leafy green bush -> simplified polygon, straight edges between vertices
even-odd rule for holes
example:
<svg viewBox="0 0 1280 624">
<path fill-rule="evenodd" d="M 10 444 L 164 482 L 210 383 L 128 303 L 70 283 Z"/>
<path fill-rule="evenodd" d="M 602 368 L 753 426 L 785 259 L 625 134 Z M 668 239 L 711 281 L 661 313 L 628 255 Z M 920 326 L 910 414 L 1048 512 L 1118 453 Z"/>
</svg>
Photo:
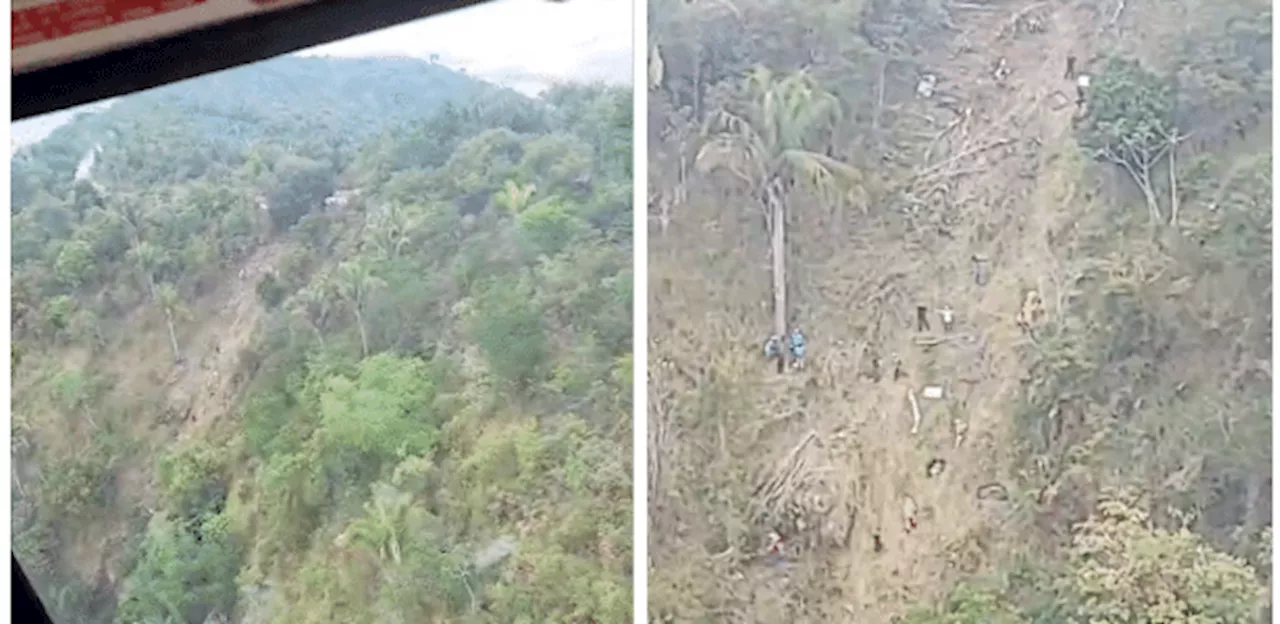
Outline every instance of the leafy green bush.
<svg viewBox="0 0 1280 624">
<path fill-rule="evenodd" d="M 435 391 L 424 362 L 413 358 L 403 358 L 384 353 L 360 361 L 355 379 L 340 376 L 328 378 L 320 398 L 321 428 L 326 449 L 355 452 L 363 459 L 377 465 L 411 455 L 428 455 L 432 453 L 438 437 L 437 424 L 430 408 Z"/>
<path fill-rule="evenodd" d="M 329 165 L 314 160 L 292 156 L 287 156 L 275 165 L 276 182 L 267 195 L 270 216 L 275 227 L 280 231 L 285 231 L 294 226 L 307 213 L 322 209 L 324 200 L 332 193 L 335 187 L 334 175 Z"/>
<path fill-rule="evenodd" d="M 227 485 L 224 473 L 225 467 L 226 451 L 203 443 L 196 443 L 190 447 L 172 452 L 159 461 L 158 474 L 163 489 L 166 508 L 173 517 L 182 520 L 193 518 L 209 512 L 218 513 L 227 493 Z"/>
<path fill-rule="evenodd" d="M 279 622 L 550 621 L 617 620 L 629 612 L 627 549 L 630 514 L 615 490 L 630 472 L 617 470 L 617 440 L 607 434 L 630 398 L 630 375 L 619 373 L 619 357 L 630 352 L 630 90 L 590 86 L 555 89 L 555 98 L 533 100 L 418 61 L 284 60 L 121 99 L 106 114 L 74 120 L 15 164 L 14 242 L 16 343 L 15 388 L 34 375 L 28 354 L 49 352 L 51 361 L 90 352 L 90 363 L 33 383 L 16 431 L 27 460 L 60 462 L 30 489 L 39 500 L 34 529 L 14 537 L 24 556 L 62 577 L 68 554 L 55 527 L 75 531 L 86 517 L 125 527 L 135 510 L 155 505 L 130 478 L 121 503 L 109 506 L 114 465 L 155 469 L 161 512 L 149 528 L 132 526 L 125 540 L 104 545 L 107 571 L 127 577 L 120 593 L 67 590 L 68 621 L 195 622 L 212 613 L 274 617 Z M 479 575 L 470 567 L 477 551 L 502 536 L 529 532 L 560 548 L 565 563 L 545 568 L 542 583 L 564 570 L 594 580 L 491 616 L 483 612 L 504 598 L 490 589 L 514 572 L 506 565 Z M 249 261 L 275 271 L 254 285 L 261 310 L 235 318 L 256 323 L 249 340 L 233 340 L 234 372 L 194 340 L 228 320 L 219 297 Z M 176 449 L 165 442 L 176 422 L 157 428 L 133 418 L 180 408 L 164 379 L 213 381 L 209 365 L 230 378 L 214 384 L 213 401 L 232 401 L 210 428 L 189 428 Z M 147 384 L 122 373 L 118 387 L 81 371 L 137 366 L 117 359 L 151 340 L 135 333 L 145 325 L 172 349 L 161 366 L 144 366 Z M 96 449 L 66 462 L 45 456 L 46 425 L 58 435 L 92 435 Z M 266 608 L 235 604 L 235 574 L 272 587 Z M 66 172 L 101 141 L 93 184 L 74 184 Z M 117 426 L 154 456 L 132 456 L 100 443 Z M 47 422 L 33 408 L 51 403 L 86 427 Z M 324 199 L 336 188 L 358 191 L 345 207 L 325 207 Z M 503 188 L 520 190 L 507 205 L 490 199 Z M 399 79 L 374 82 L 354 68 Z M 585 415 L 567 428 L 562 411 Z M 174 370 L 169 357 L 187 356 Z"/>
<path fill-rule="evenodd" d="M 532 255 L 554 256 L 582 236 L 587 229 L 587 223 L 567 212 L 563 205 L 555 201 L 544 201 L 530 207 L 517 216 L 517 225 L 522 241 Z"/>
<path fill-rule="evenodd" d="M 267 309 L 272 309 L 278 307 L 283 301 L 288 294 L 286 286 L 272 273 L 267 273 L 258 283 L 255 289 L 259 299 Z"/>
<path fill-rule="evenodd" d="M 206 515 L 193 522 L 176 522 L 160 514 L 152 518 L 139 562 L 125 581 L 116 618 L 117 624 L 132 624 L 142 622 L 201 622 L 213 612 L 230 615 L 236 601 L 236 579 L 241 561 L 241 552 L 227 528 L 227 519 L 221 515 Z"/>
<path fill-rule="evenodd" d="M 509 278 L 490 281 L 480 294 L 468 326 L 470 335 L 484 352 L 494 373 L 501 378 L 518 385 L 524 385 L 541 375 L 548 356 L 549 345 L 540 311 L 534 307 L 528 287 L 517 280 Z"/>
<path fill-rule="evenodd" d="M 74 521 L 83 520 L 107 503 L 110 485 L 114 478 L 112 467 L 112 458 L 102 451 L 90 450 L 90 452 L 74 455 L 67 458 L 56 469 L 47 471 L 40 493 L 41 503 L 49 517 L 59 517 Z"/>
<path fill-rule="evenodd" d="M 902 620 L 902 624 L 1030 624 L 1029 620 L 1021 615 L 1016 608 L 1007 603 L 1001 596 L 985 590 L 961 585 L 953 590 L 943 604 L 935 608 L 916 608 Z"/>
</svg>

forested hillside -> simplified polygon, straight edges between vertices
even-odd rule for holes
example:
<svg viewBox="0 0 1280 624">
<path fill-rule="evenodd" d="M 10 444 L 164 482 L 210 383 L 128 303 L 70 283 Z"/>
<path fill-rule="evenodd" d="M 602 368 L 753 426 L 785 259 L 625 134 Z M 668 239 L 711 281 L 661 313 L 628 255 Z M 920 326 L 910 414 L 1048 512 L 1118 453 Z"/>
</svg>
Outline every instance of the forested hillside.
<svg viewBox="0 0 1280 624">
<path fill-rule="evenodd" d="M 631 613 L 630 441 L 631 335 L 631 95 L 627 89 L 565 85 L 533 100 L 431 64 L 410 60 L 343 60 L 290 57 L 122 98 L 106 112 L 83 115 L 15 157 L 13 172 L 13 535 L 16 553 L 59 622 L 279 622 L 624 622 Z"/>
<path fill-rule="evenodd" d="M 650 0 L 650 394 L 651 613 L 668 622 L 850 622 L 938 624 L 1134 622 L 1242 624 L 1269 620 L 1271 552 L 1271 8 L 1266 1 L 1069 0 L 1064 2 L 903 0 L 686 2 Z M 806 340 L 802 367 L 779 372 L 761 348 L 781 329 L 799 329 Z"/>
</svg>

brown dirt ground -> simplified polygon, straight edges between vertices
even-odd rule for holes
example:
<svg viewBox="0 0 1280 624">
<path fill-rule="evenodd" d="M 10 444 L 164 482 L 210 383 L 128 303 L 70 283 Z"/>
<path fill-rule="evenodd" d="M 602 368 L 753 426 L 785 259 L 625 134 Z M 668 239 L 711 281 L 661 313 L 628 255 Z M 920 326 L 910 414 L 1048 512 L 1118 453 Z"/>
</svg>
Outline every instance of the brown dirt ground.
<svg viewBox="0 0 1280 624">
<path fill-rule="evenodd" d="M 1092 190 L 1079 188 L 1081 162 L 1072 135 L 1074 83 L 1063 76 L 1067 55 L 1090 60 L 1099 24 L 1095 13 L 1056 3 L 1010 2 L 993 11 L 956 11 L 957 39 L 923 62 L 940 77 L 938 97 L 906 103 L 907 117 L 933 119 L 931 135 L 955 123 L 917 170 L 926 173 L 908 189 L 932 208 L 903 224 L 886 219 L 797 205 L 790 234 L 793 314 L 810 338 L 810 360 L 805 372 L 778 376 L 760 359 L 757 348 L 769 331 L 768 243 L 750 204 L 741 212 L 700 206 L 677 207 L 671 231 L 651 244 L 651 463 L 651 587 L 675 607 L 674 621 L 689 621 L 689 613 L 715 611 L 715 622 L 888 622 L 912 605 L 938 598 L 956 571 L 973 572 L 983 564 L 989 539 L 1011 518 L 1010 510 L 978 503 L 974 489 L 995 480 L 1013 487 L 1011 426 L 1027 369 L 1018 351 L 1029 340 L 1014 321 L 1028 289 L 1038 290 L 1044 301 L 1044 323 L 1053 323 L 1070 290 L 1068 243 Z M 797 552 L 788 566 L 764 565 L 750 548 L 761 541 L 761 529 L 693 515 L 689 498 L 716 497 L 706 480 L 726 489 L 741 485 L 754 468 L 786 455 L 811 430 L 821 441 L 804 451 L 817 491 L 853 511 L 848 543 L 817 546 L 821 553 Z M 915 345 L 914 307 L 928 304 L 934 331 L 940 324 L 934 310 L 947 303 L 957 311 L 953 340 L 928 349 Z M 906 390 L 936 383 L 950 388 L 944 401 L 921 400 L 924 421 L 914 437 Z M 721 407 L 694 413 L 686 403 L 716 387 L 732 387 Z M 990 257 L 991 281 L 985 288 L 974 284 L 970 257 L 977 252 Z M 902 517 L 902 496 L 911 496 L 920 506 L 920 527 L 908 535 Z M 1039 16 L 1047 32 L 1016 34 L 1010 28 L 1018 14 Z M 925 464 L 933 457 L 945 458 L 949 468 L 936 480 L 925 477 Z M 968 439 L 957 449 L 953 444 L 952 417 L 968 421 Z M 895 383 L 889 372 L 893 353 L 901 356 L 907 377 Z M 873 354 L 885 364 L 880 382 L 865 377 Z M 1000 84 L 991 71 L 1002 56 L 1012 73 Z M 881 534 L 885 552 L 873 553 L 871 533 Z M 731 410 L 734 398 L 752 406 Z M 939 104 L 949 98 L 958 112 Z"/>
<path fill-rule="evenodd" d="M 265 313 L 254 290 L 260 277 L 271 271 L 284 247 L 278 243 L 262 247 L 239 265 L 229 268 L 221 284 L 209 294 L 189 303 L 189 321 L 179 323 L 177 334 L 186 363 L 174 367 L 162 318 L 153 308 L 139 308 L 123 326 L 128 337 L 120 347 L 97 357 L 92 366 L 111 372 L 115 381 L 108 400 L 126 405 L 156 405 L 159 411 L 138 410 L 125 426 L 133 440 L 142 445 L 139 453 L 117 465 L 115 474 L 116 498 L 114 509 L 86 527 L 64 551 L 64 562 L 86 582 L 106 581 L 114 585 L 123 577 L 122 545 L 131 521 L 141 510 L 154 510 L 158 496 L 154 460 L 190 441 L 208 438 L 217 424 L 233 409 L 245 385 L 237 377 L 239 351 L 249 345 L 253 331 Z M 246 279 L 238 279 L 240 268 L 246 269 Z M 67 356 L 82 355 L 82 350 L 72 350 Z"/>
</svg>

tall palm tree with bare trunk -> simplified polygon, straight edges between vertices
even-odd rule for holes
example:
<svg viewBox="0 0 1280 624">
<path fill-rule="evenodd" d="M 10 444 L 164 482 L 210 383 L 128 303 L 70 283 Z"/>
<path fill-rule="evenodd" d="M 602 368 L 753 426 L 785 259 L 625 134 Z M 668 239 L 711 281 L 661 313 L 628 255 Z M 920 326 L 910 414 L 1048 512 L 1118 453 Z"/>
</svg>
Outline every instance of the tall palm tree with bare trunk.
<svg viewBox="0 0 1280 624">
<path fill-rule="evenodd" d="M 338 279 L 335 285 L 338 295 L 350 304 L 357 324 L 361 341 L 362 357 L 369 357 L 369 341 L 364 316 L 365 307 L 369 296 L 372 291 L 386 286 L 386 282 L 374 275 L 372 268 L 368 263 L 359 261 L 348 261 L 341 264 L 338 268 Z"/>
<path fill-rule="evenodd" d="M 163 283 L 155 286 L 155 298 L 156 302 L 164 314 L 171 348 L 174 361 L 179 362 L 182 358 L 175 327 L 175 320 L 179 317 L 186 315 L 187 311 L 176 288 L 172 284 Z"/>
<path fill-rule="evenodd" d="M 838 99 L 819 85 L 814 78 L 803 70 L 781 75 L 760 66 L 749 73 L 743 84 L 744 99 L 739 105 L 718 111 L 710 116 L 704 129 L 704 142 L 694 162 L 701 172 L 725 170 L 741 181 L 759 201 L 771 239 L 775 335 L 785 336 L 788 329 L 786 263 L 786 225 L 793 193 L 802 191 L 828 204 L 845 204 L 861 192 L 862 176 L 858 170 L 825 154 L 833 133 L 842 119 L 842 109 Z"/>
</svg>

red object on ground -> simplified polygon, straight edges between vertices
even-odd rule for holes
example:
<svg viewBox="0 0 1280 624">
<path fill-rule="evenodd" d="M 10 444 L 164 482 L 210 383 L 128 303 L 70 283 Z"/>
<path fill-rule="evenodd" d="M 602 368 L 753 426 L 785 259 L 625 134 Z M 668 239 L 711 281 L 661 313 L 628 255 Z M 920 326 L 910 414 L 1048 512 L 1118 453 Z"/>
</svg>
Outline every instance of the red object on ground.
<svg viewBox="0 0 1280 624">
<path fill-rule="evenodd" d="M 909 524 L 910 528 L 914 530 L 915 529 L 917 528 L 917 522 L 915 518 L 910 518 L 909 520 Z"/>
<path fill-rule="evenodd" d="M 192 7 L 210 1 L 208 0 L 55 0 L 36 3 L 28 1 L 24 8 L 15 8 L 11 13 L 12 36 L 11 49 L 57 39 Z"/>
</svg>

